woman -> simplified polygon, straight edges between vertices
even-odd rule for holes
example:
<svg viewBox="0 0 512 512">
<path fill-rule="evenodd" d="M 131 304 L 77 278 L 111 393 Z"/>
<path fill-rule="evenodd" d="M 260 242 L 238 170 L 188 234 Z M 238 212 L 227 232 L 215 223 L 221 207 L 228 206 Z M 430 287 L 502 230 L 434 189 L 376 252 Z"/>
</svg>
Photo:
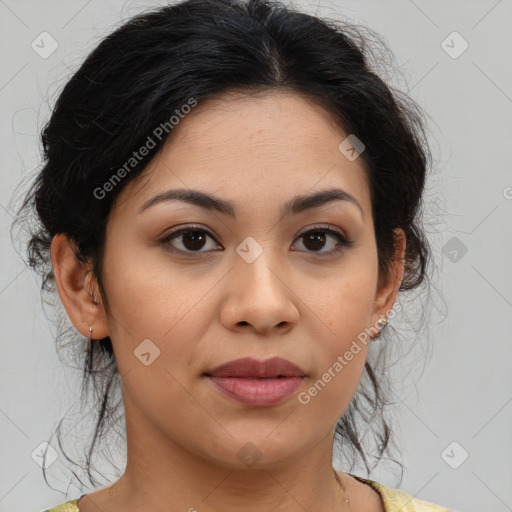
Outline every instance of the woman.
<svg viewBox="0 0 512 512">
<path fill-rule="evenodd" d="M 52 508 L 51 512 L 174 511 L 440 511 L 448 510 L 377 482 L 332 468 L 334 440 L 346 444 L 367 463 L 356 420 L 359 414 L 371 427 L 382 426 L 378 458 L 388 450 L 391 435 L 382 415 L 382 386 L 367 358 L 371 344 L 392 317 L 399 292 L 414 289 L 424 282 L 430 250 L 418 218 L 429 158 L 420 113 L 412 101 L 400 100 L 369 67 L 367 49 L 354 27 L 328 22 L 264 0 L 190 0 L 136 16 L 103 40 L 64 87 L 42 136 L 45 163 L 23 207 L 35 207 L 41 225 L 29 244 L 30 265 L 42 271 L 44 289 L 56 289 L 72 325 L 90 341 L 84 353 L 86 379 L 100 379 L 103 392 L 93 446 L 106 421 L 115 384 L 121 385 L 126 425 L 127 463 L 123 475 L 114 484 Z"/>
</svg>

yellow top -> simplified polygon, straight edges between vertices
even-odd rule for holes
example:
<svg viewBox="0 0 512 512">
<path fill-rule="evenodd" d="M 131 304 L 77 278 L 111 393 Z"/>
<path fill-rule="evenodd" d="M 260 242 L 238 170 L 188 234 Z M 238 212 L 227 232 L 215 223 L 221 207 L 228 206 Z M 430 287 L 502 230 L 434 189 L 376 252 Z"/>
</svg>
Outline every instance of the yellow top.
<svg viewBox="0 0 512 512">
<path fill-rule="evenodd" d="M 384 504 L 385 512 L 453 512 L 448 509 L 432 503 L 414 498 L 406 492 L 401 490 L 389 488 L 377 482 L 354 475 L 349 474 L 358 480 L 371 486 L 374 490 L 378 492 L 381 497 Z M 77 503 L 80 497 L 57 506 L 44 511 L 45 512 L 80 512 Z"/>
<path fill-rule="evenodd" d="M 444 507 L 422 500 L 414 498 L 406 492 L 401 490 L 389 488 L 377 482 L 370 480 L 351 474 L 351 476 L 358 480 L 371 486 L 374 490 L 378 492 L 381 497 L 384 504 L 385 512 L 455 512 Z"/>
</svg>

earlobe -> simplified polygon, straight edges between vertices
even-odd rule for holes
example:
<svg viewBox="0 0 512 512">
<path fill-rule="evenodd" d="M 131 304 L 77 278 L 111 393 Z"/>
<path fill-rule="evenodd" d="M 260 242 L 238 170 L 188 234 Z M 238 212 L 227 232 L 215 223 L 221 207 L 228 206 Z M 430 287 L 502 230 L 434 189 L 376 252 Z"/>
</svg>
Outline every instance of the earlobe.
<svg viewBox="0 0 512 512">
<path fill-rule="evenodd" d="M 89 265 L 84 264 L 77 259 L 75 253 L 75 244 L 64 234 L 60 233 L 54 236 L 51 246 L 51 257 L 57 290 L 63 305 L 73 325 L 82 335 L 89 337 L 89 326 L 94 326 L 95 339 L 100 339 L 108 336 L 108 331 L 105 313 L 97 298 L 97 294 L 91 293 L 91 281 L 92 273 Z"/>
</svg>

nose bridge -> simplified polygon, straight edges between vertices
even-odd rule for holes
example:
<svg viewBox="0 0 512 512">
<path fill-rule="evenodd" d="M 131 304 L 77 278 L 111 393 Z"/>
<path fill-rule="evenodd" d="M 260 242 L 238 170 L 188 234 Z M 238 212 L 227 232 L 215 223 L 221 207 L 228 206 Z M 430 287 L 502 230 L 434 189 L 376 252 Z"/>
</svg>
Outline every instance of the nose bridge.
<svg viewBox="0 0 512 512">
<path fill-rule="evenodd" d="M 257 240 L 249 235 L 236 248 L 237 255 L 235 267 L 238 297 L 246 304 L 251 304 L 259 309 L 266 310 L 268 314 L 276 313 L 282 308 L 293 307 L 292 288 L 288 281 L 286 269 L 286 265 L 280 260 L 281 256 L 274 237 L 270 236 Z"/>
<path fill-rule="evenodd" d="M 287 284 L 286 264 L 280 262 L 280 252 L 273 237 L 269 236 L 261 238 L 261 243 L 249 235 L 235 248 L 236 254 L 234 260 L 233 275 L 226 290 L 227 296 L 221 314 L 221 320 L 229 330 L 239 326 L 249 324 L 260 333 L 269 332 L 273 327 L 286 325 L 290 327 L 295 324 L 300 316 L 298 306 L 294 298 L 292 287 Z"/>
<path fill-rule="evenodd" d="M 277 252 L 275 242 L 271 236 L 259 242 L 254 238 L 248 235 L 236 248 L 236 252 L 240 260 L 235 264 L 241 266 L 243 275 L 245 275 L 252 281 L 260 281 L 266 285 L 271 285 L 275 278 L 275 268 L 281 267 L 277 263 Z"/>
</svg>

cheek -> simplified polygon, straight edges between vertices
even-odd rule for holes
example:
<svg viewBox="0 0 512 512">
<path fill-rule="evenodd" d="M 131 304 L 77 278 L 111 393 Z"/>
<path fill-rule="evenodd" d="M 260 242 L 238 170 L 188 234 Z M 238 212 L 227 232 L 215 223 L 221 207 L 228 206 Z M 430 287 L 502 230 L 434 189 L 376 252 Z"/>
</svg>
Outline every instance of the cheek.
<svg viewBox="0 0 512 512">
<path fill-rule="evenodd" d="M 158 266 L 163 263 L 150 260 L 152 251 L 129 244 L 129 240 L 121 240 L 111 237 L 107 242 L 103 271 L 105 292 L 108 298 L 110 335 L 121 375 L 134 368 L 139 371 L 143 358 L 156 361 L 152 366 L 168 369 L 172 367 L 182 368 L 187 361 L 187 350 L 191 350 L 191 345 L 182 339 L 185 328 L 190 327 L 190 318 L 194 316 L 194 305 L 199 301 L 198 296 L 203 289 L 193 282 L 186 280 L 183 273 L 166 271 Z M 169 358 L 174 361 L 171 367 L 168 362 Z"/>
<path fill-rule="evenodd" d="M 306 421 L 321 417 L 330 425 L 334 425 L 343 414 L 352 399 L 357 388 L 364 368 L 370 339 L 364 330 L 366 326 L 364 320 L 367 308 L 363 307 L 361 302 L 357 305 L 341 302 L 342 306 L 331 309 L 329 322 L 334 332 L 320 339 L 321 346 L 315 353 L 317 372 L 309 380 L 303 392 L 298 397 L 300 403 L 306 407 L 305 417 Z"/>
<path fill-rule="evenodd" d="M 346 266 L 346 273 L 340 272 L 329 286 L 330 293 L 322 295 L 318 289 L 317 295 L 309 293 L 308 302 L 314 310 L 315 325 L 319 326 L 316 333 L 319 344 L 315 357 L 319 363 L 319 372 L 314 376 L 315 380 L 305 399 L 319 400 L 327 410 L 331 408 L 337 411 L 345 409 L 357 388 L 365 364 L 368 348 L 371 341 L 366 330 L 370 325 L 374 304 L 376 282 L 368 268 L 372 268 L 372 261 L 360 260 L 357 265 Z"/>
<path fill-rule="evenodd" d="M 140 413 L 152 423 L 166 429 L 171 428 L 180 429 L 179 425 L 174 427 L 177 403 L 184 416 L 199 414 L 198 407 L 188 391 L 195 370 L 191 366 L 196 348 L 193 340 L 200 339 L 197 308 L 205 289 L 198 283 L 183 279 L 183 274 L 162 271 L 136 251 L 127 252 L 129 256 L 112 251 L 105 260 L 104 271 L 104 284 L 109 303 L 109 326 L 117 364 L 127 400 L 126 416 L 137 423 L 141 421 Z"/>
<path fill-rule="evenodd" d="M 149 249 L 139 242 L 130 241 L 128 236 L 122 240 L 113 236 L 107 243 L 104 266 L 104 283 L 115 331 L 118 335 L 144 339 L 145 337 L 161 339 L 175 327 L 187 314 L 206 292 L 204 280 L 190 279 L 190 268 L 182 271 L 176 269 L 165 257 L 158 247 Z"/>
<path fill-rule="evenodd" d="M 317 324 L 326 335 L 326 339 L 328 350 L 342 350 L 345 344 L 360 334 L 365 328 L 369 327 L 374 306 L 377 282 L 377 271 L 376 260 L 370 254 L 366 255 L 359 253 L 345 261 L 321 283 L 311 279 L 306 281 L 301 293 L 311 311 L 317 319 Z"/>
</svg>

